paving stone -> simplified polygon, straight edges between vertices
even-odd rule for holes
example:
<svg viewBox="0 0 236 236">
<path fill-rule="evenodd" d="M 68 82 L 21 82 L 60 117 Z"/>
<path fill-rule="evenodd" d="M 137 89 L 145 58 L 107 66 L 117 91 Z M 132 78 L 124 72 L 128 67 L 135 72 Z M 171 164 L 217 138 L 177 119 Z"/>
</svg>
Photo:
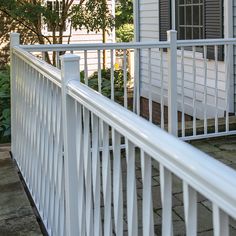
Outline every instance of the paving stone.
<svg viewBox="0 0 236 236">
<path fill-rule="evenodd" d="M 223 144 L 218 146 L 221 150 L 228 151 L 236 151 L 236 143 L 231 144 L 231 143 L 227 144 Z"/>
<path fill-rule="evenodd" d="M 216 152 L 220 152 L 221 150 L 221 149 L 217 147 L 206 142 L 202 141 L 202 143 L 197 143 L 197 144 L 193 142 L 191 142 L 192 145 L 197 148 L 204 152 L 209 153 Z"/>
<path fill-rule="evenodd" d="M 206 197 L 205 197 L 199 193 L 197 193 L 197 202 L 199 203 L 206 200 Z M 183 203 L 183 193 L 177 193 L 173 195 L 179 200 L 179 201 Z"/>
<path fill-rule="evenodd" d="M 31 236 L 42 235 L 41 231 L 28 199 L 25 193 L 16 170 L 13 162 L 10 158 L 9 151 L 8 156 L 4 156 L 4 158 L 0 158 L 0 220 L 0 235 L 7 236 L 19 236 Z M 5 155 L 6 152 L 0 152 L 0 156 L 3 157 L 3 153 Z"/>
<path fill-rule="evenodd" d="M 198 232 L 200 232 L 207 231 L 212 229 L 212 213 L 204 206 L 200 203 L 197 204 L 198 212 Z M 184 219 L 184 208 L 180 206 L 178 206 L 174 208 L 175 212 L 183 219 Z"/>
<path fill-rule="evenodd" d="M 222 152 L 215 153 L 214 156 L 215 158 L 228 161 L 235 163 L 236 163 L 236 151 L 220 151 Z"/>
</svg>

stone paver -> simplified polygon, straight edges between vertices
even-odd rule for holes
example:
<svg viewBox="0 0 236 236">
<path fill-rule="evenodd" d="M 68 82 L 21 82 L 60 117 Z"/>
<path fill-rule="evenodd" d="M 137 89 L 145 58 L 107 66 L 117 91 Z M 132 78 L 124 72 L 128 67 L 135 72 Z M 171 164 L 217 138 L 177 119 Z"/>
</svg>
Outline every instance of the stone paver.
<svg viewBox="0 0 236 236">
<path fill-rule="evenodd" d="M 20 180 L 13 162 L 10 158 L 9 152 L 10 148 L 6 145 L 1 145 L 0 148 L 0 236 L 38 236 L 42 235 L 41 231 L 28 199 L 20 181 Z"/>
<path fill-rule="evenodd" d="M 0 147 L 0 231 L 0 235 L 15 235 L 41 235 L 41 233 L 35 217 L 32 212 L 31 207 L 23 191 L 18 177 L 13 164 L 9 157 L 9 151 Z M 235 136 L 216 138 L 204 140 L 192 141 L 190 143 L 220 161 L 224 163 L 232 168 L 236 169 L 236 134 Z M 185 231 L 182 182 L 180 179 L 173 175 L 173 185 L 172 190 L 173 194 L 172 199 L 172 206 L 173 222 L 174 236 L 180 236 L 185 235 Z M 198 221 L 198 236 L 204 236 L 213 235 L 212 216 L 212 204 L 203 196 L 198 194 L 197 199 Z M 154 165 L 152 169 L 152 185 L 154 224 L 155 235 L 161 235 L 162 210 L 160 188 L 160 179 L 158 165 Z M 142 202 L 143 194 L 142 175 L 140 162 L 140 158 L 136 157 L 136 179 L 137 189 L 138 211 L 138 220 L 139 224 L 138 235 L 142 235 Z M 127 170 L 126 159 L 122 158 L 123 199 L 124 207 L 124 235 L 127 235 L 127 191 L 126 186 Z M 230 235 L 236 235 L 236 221 L 230 218 Z M 104 209 L 102 209 L 103 214 Z"/>
</svg>

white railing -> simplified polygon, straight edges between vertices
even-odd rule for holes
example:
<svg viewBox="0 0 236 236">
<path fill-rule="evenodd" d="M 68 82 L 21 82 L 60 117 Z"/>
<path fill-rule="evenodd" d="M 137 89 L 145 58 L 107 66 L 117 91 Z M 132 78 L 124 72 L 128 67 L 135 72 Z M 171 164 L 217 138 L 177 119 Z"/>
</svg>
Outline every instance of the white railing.
<svg viewBox="0 0 236 236">
<path fill-rule="evenodd" d="M 103 92 L 104 75 L 102 73 L 103 55 L 103 51 L 106 51 L 106 67 L 110 69 L 110 92 L 109 97 L 148 119 L 149 121 L 157 124 L 163 129 L 169 130 L 172 134 L 177 135 L 185 140 L 227 135 L 236 133 L 233 82 L 233 64 L 232 48 L 236 43 L 236 39 L 187 40 L 176 40 L 176 31 L 168 31 L 168 42 L 101 44 L 82 44 L 60 45 L 34 45 L 20 46 L 25 50 L 32 53 L 42 53 L 45 59 L 45 52 L 55 52 L 56 58 L 56 64 L 60 69 L 60 62 L 59 58 L 61 53 L 73 53 L 81 56 L 80 71 L 83 71 L 85 84 L 89 84 L 89 78 L 93 72 L 97 72 L 96 76 L 98 81 L 97 88 L 98 92 Z M 115 83 L 115 70 L 116 54 L 119 50 L 123 56 L 122 70 L 123 74 L 122 94 Z M 130 50 L 135 50 L 135 56 L 131 59 L 135 62 L 134 71 L 130 71 L 127 54 L 129 54 Z M 134 76 L 128 82 L 129 76 L 128 71 Z M 218 56 L 220 51 L 222 59 Z M 119 94 L 118 99 L 115 94 Z M 210 55 L 212 59 L 208 59 Z"/>
<path fill-rule="evenodd" d="M 127 234 L 131 236 L 138 235 L 138 230 L 140 226 L 144 235 L 154 235 L 154 222 L 153 203 L 161 200 L 162 212 L 162 236 L 173 235 L 172 204 L 172 174 L 178 177 L 182 182 L 183 192 L 185 230 L 186 235 L 198 235 L 197 219 L 202 216 L 197 214 L 197 192 L 203 195 L 212 203 L 214 236 L 229 235 L 229 216 L 236 219 L 236 173 L 230 168 L 173 136 L 88 87 L 80 83 L 79 57 L 75 55 L 66 55 L 61 58 L 62 66 L 61 70 L 55 68 L 25 51 L 21 46 L 17 46 L 17 40 L 12 40 L 11 58 L 12 78 L 12 153 L 18 165 L 44 223 L 49 235 L 109 235 L 113 232 L 117 235 Z M 152 185 L 152 171 L 157 171 L 160 178 L 161 199 L 153 198 Z M 142 207 L 138 209 L 137 192 L 137 171 L 138 159 L 141 163 L 142 201 Z M 125 142 L 125 151 L 120 148 L 121 142 Z M 138 221 L 140 214 L 143 220 Z"/>
</svg>

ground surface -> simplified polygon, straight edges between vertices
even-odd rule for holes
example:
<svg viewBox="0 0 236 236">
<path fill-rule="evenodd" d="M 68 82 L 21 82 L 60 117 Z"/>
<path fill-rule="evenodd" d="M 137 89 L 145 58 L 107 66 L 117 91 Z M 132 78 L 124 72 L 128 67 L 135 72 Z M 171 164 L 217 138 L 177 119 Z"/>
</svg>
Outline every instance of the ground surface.
<svg viewBox="0 0 236 236">
<path fill-rule="evenodd" d="M 26 194 L 21 183 L 15 166 L 13 162 L 10 157 L 9 151 L 10 149 L 9 145 L 0 145 L 0 236 L 38 236 L 42 235 L 41 231 Z"/>
<path fill-rule="evenodd" d="M 9 147 L 0 146 L 0 236 L 35 236 L 42 235 L 35 216 L 23 188 L 13 162 L 10 158 L 9 151 Z M 229 136 L 220 138 L 208 139 L 195 141 L 191 141 L 190 144 L 198 148 L 219 160 L 232 168 L 236 169 L 236 136 Z M 185 235 L 184 214 L 183 204 L 182 183 L 177 177 L 173 176 L 173 194 L 172 198 L 173 206 L 173 218 L 174 236 L 180 236 Z M 211 204 L 204 196 L 198 195 L 198 236 L 208 236 L 213 235 Z M 155 168 L 153 168 L 152 176 L 152 183 L 155 231 L 156 235 L 161 235 L 161 217 L 162 213 L 160 197 L 160 186 L 159 171 Z M 137 190 L 139 221 L 139 235 L 142 235 L 142 180 L 140 163 L 138 160 L 136 164 Z M 230 235 L 236 235 L 236 222 L 231 219 Z M 123 167 L 123 183 L 124 189 L 126 184 L 126 163 L 124 158 Z M 126 211 L 125 207 L 126 203 L 126 190 L 124 190 L 124 215 L 126 215 Z M 124 224 L 124 235 L 127 235 L 127 222 L 125 219 Z"/>
</svg>

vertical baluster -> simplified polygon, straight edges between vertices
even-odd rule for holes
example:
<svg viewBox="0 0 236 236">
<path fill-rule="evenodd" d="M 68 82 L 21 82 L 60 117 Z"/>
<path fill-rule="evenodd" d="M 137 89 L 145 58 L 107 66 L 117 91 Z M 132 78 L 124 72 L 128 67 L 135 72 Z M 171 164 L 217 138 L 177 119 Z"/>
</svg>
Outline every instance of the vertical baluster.
<svg viewBox="0 0 236 236">
<path fill-rule="evenodd" d="M 151 53 L 151 48 L 148 48 L 148 72 L 149 88 L 149 121 L 152 122 L 152 73 L 151 62 L 152 64 L 151 58 L 152 54 Z"/>
<path fill-rule="evenodd" d="M 184 47 L 181 47 L 181 82 L 182 100 L 181 105 L 182 109 L 181 124 L 182 133 L 182 137 L 185 137 L 185 106 L 184 101 L 185 97 L 184 90 L 185 90 L 184 85 L 185 80 L 184 71 Z"/>
<path fill-rule="evenodd" d="M 226 107 L 225 124 L 225 131 L 228 132 L 229 130 L 229 107 L 230 85 L 231 72 L 230 69 L 231 65 L 230 60 L 230 45 L 224 45 L 225 49 L 225 69 L 226 85 L 225 84 L 226 90 Z"/>
<path fill-rule="evenodd" d="M 45 119 L 44 127 L 45 133 L 44 131 L 45 137 L 45 147 L 43 160 L 44 170 L 44 181 L 45 185 L 44 190 L 44 217 L 46 222 L 46 226 L 48 230 L 49 228 L 48 214 L 49 202 L 49 193 L 50 189 L 49 182 L 49 174 L 48 176 L 49 168 L 48 164 L 49 156 L 49 124 L 49 99 L 50 101 L 49 94 L 49 82 L 47 78 L 45 78 L 45 88 L 44 93 L 45 98 L 44 103 L 44 121 Z"/>
<path fill-rule="evenodd" d="M 218 206 L 213 203 L 213 222 L 214 236 L 228 236 L 229 234 L 229 218 L 227 214 L 221 210 Z"/>
<path fill-rule="evenodd" d="M 218 47 L 216 44 L 214 47 L 215 63 L 215 133 L 219 132 L 218 131 Z"/>
<path fill-rule="evenodd" d="M 111 207 L 111 179 L 110 160 L 109 141 L 109 127 L 104 121 L 103 124 L 103 141 L 102 160 L 102 171 L 103 187 L 104 207 L 104 235 L 107 235 L 105 236 L 111 235 L 112 229 Z"/>
<path fill-rule="evenodd" d="M 33 69 L 32 76 L 32 80 L 31 99 L 31 105 L 32 119 L 31 138 L 31 154 L 30 154 L 32 161 L 31 167 L 32 189 L 32 195 L 34 199 L 34 201 L 36 200 L 36 196 L 35 181 L 35 175 L 34 175 L 36 171 L 36 161 L 35 150 L 35 146 L 36 120 L 37 119 L 36 114 L 36 105 L 35 96 L 36 92 L 35 90 L 36 84 L 37 72 L 34 70 Z"/>
<path fill-rule="evenodd" d="M 193 66 L 192 64 L 193 68 L 193 136 L 196 136 L 196 47 L 194 46 L 192 47 L 193 55 Z"/>
<path fill-rule="evenodd" d="M 163 236 L 170 235 L 170 236 L 173 235 L 172 215 L 172 177 L 171 172 L 164 167 L 165 166 L 160 165 L 160 180 L 161 192 L 162 212 L 162 234 Z"/>
<path fill-rule="evenodd" d="M 85 84 L 88 85 L 88 59 L 87 50 L 85 50 L 84 53 L 84 74 Z"/>
<path fill-rule="evenodd" d="M 91 153 L 90 134 L 90 113 L 88 109 L 84 107 L 84 115 L 83 119 L 84 125 L 84 163 L 85 177 L 86 201 L 85 199 L 86 205 L 86 230 L 88 235 L 93 235 L 93 211 L 92 192 L 92 178 Z"/>
<path fill-rule="evenodd" d="M 196 236 L 197 234 L 197 194 L 195 190 L 184 181 L 183 184 L 183 190 L 184 208 L 185 216 L 186 234 L 188 236 Z"/>
<path fill-rule="evenodd" d="M 42 52 L 42 60 L 45 61 L 46 61 L 46 53 L 44 52 Z"/>
<path fill-rule="evenodd" d="M 114 100 L 115 96 L 114 95 L 114 51 L 112 48 L 110 52 L 111 62 L 111 100 Z"/>
<path fill-rule="evenodd" d="M 35 131 L 34 132 L 33 143 L 34 141 L 34 160 L 35 158 L 33 171 L 34 179 L 34 193 L 36 206 L 38 207 L 39 201 L 38 195 L 39 191 L 39 186 L 36 184 L 38 183 L 37 178 L 39 178 L 38 169 L 39 171 L 38 159 L 38 155 L 39 155 L 38 151 L 39 125 L 39 112 L 38 114 L 39 106 L 39 91 L 38 93 L 39 87 L 38 88 L 39 81 L 38 83 L 39 77 L 39 72 L 35 72 L 35 84 L 33 94 L 34 92 L 34 112 L 35 116 L 34 127 Z"/>
<path fill-rule="evenodd" d="M 120 153 L 121 138 L 120 134 L 116 131 L 114 131 L 113 139 L 113 193 L 114 209 L 115 227 L 115 231 L 117 236 L 119 236 L 123 235 L 123 200 L 122 183 L 122 179 L 121 158 L 121 151 Z"/>
<path fill-rule="evenodd" d="M 134 86 L 134 104 L 133 102 L 134 111 L 138 114 L 136 115 L 140 115 L 140 73 L 140 65 L 139 61 L 140 59 L 141 49 L 135 49 L 135 65 Z"/>
<path fill-rule="evenodd" d="M 79 193 L 78 197 L 78 201 L 79 209 L 78 207 L 79 213 L 78 211 L 79 216 L 78 220 L 79 228 L 79 235 L 85 235 L 85 199 L 84 172 L 84 145 L 83 140 L 84 142 L 83 130 L 83 126 L 82 122 L 83 118 L 82 113 L 82 108 L 81 104 L 77 103 L 76 108 L 76 128 L 75 126 L 76 132 L 76 146 L 77 158 L 78 162 L 77 163 L 78 183 L 78 193 Z"/>
<path fill-rule="evenodd" d="M 54 156 L 54 143 L 53 116 L 54 116 L 53 109 L 53 97 L 54 95 L 53 84 L 54 83 L 50 82 L 49 88 L 50 94 L 50 98 L 49 96 L 50 101 L 49 108 L 49 158 L 48 162 L 49 168 L 49 210 L 49 223 L 51 232 L 53 232 L 53 217 L 54 205 L 55 201 L 54 194 L 53 174 Z"/>
<path fill-rule="evenodd" d="M 138 231 L 137 206 L 137 194 L 136 185 L 135 166 L 135 149 L 134 144 L 127 140 L 126 145 L 126 151 L 127 171 L 127 206 L 128 226 L 128 235 L 131 236 L 136 236 L 138 235 Z"/>
<path fill-rule="evenodd" d="M 60 68 L 60 57 L 59 59 L 60 56 L 59 51 L 56 51 L 56 67 L 59 68 Z"/>
<path fill-rule="evenodd" d="M 101 67 L 101 52 L 102 51 L 98 50 L 98 92 L 101 93 L 102 93 L 102 82 Z"/>
<path fill-rule="evenodd" d="M 102 235 L 101 220 L 100 201 L 101 201 L 100 196 L 101 189 L 100 188 L 101 184 L 100 175 L 100 164 L 99 145 L 99 120 L 97 116 L 93 114 L 92 117 L 93 122 L 92 127 L 92 168 L 93 186 L 94 206 L 94 235 Z"/>
<path fill-rule="evenodd" d="M 143 215 L 143 235 L 150 235 L 150 236 L 154 235 L 153 218 L 153 210 L 152 191 L 152 161 L 151 157 L 146 154 L 142 149 L 141 152 L 142 175 L 143 183 L 143 207 L 142 205 L 143 212 L 142 217 Z"/>
<path fill-rule="evenodd" d="M 128 105 L 126 104 L 128 104 L 127 99 L 127 51 L 128 50 L 124 49 L 124 60 L 123 71 L 124 87 L 124 106 L 126 109 Z"/>
<path fill-rule="evenodd" d="M 164 122 L 165 124 L 164 115 L 164 74 L 163 59 L 163 48 L 161 48 L 160 51 L 160 71 L 161 87 L 161 128 L 164 129 Z"/>
<path fill-rule="evenodd" d="M 207 132 L 207 69 L 208 71 L 207 66 L 207 46 L 205 46 L 203 47 L 204 51 L 204 134 L 207 134 L 208 130 Z"/>
</svg>

